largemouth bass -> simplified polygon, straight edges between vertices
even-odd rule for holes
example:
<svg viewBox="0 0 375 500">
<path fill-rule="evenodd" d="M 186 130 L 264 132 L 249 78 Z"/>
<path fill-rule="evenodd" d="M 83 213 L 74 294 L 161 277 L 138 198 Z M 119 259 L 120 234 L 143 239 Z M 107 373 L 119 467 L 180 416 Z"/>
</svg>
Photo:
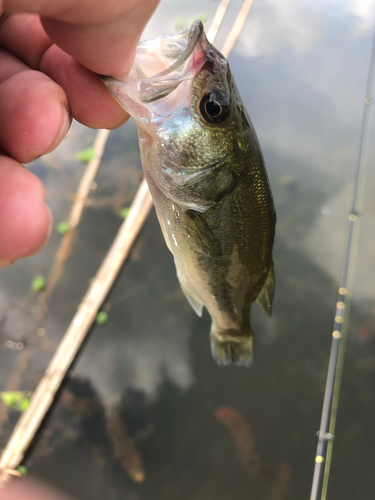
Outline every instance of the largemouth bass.
<svg viewBox="0 0 375 500">
<path fill-rule="evenodd" d="M 253 355 L 253 334 L 250 324 L 250 307 L 257 300 L 270 315 L 274 288 L 272 253 L 276 218 L 272 195 L 261 149 L 253 126 L 240 97 L 226 58 L 206 39 L 201 21 L 195 21 L 190 29 L 168 36 L 161 36 L 139 43 L 132 71 L 123 80 L 101 77 L 112 94 L 137 122 L 143 168 L 167 246 L 173 255 L 181 287 L 194 310 L 200 316 L 205 305 L 213 320 L 210 334 L 212 354 L 218 364 L 250 365 Z"/>
</svg>

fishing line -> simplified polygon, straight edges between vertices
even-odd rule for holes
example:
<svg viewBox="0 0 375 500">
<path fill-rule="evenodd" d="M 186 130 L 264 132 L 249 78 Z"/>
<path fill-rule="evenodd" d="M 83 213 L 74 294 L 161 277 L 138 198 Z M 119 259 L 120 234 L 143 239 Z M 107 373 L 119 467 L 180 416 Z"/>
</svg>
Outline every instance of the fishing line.
<svg viewBox="0 0 375 500">
<path fill-rule="evenodd" d="M 363 183 L 364 179 L 366 142 L 371 100 L 370 95 L 374 77 L 375 63 L 375 27 L 373 33 L 372 45 L 367 82 L 366 96 L 364 100 L 364 108 L 360 135 L 359 150 L 350 212 L 348 218 L 348 226 L 343 265 L 336 307 L 329 362 L 326 381 L 320 427 L 318 434 L 318 440 L 311 494 L 310 500 L 325 500 L 326 498 L 329 477 L 338 404 L 349 319 L 349 307 L 348 290 L 351 284 L 354 271 L 356 245 L 358 234 L 358 215 L 363 196 Z"/>
</svg>

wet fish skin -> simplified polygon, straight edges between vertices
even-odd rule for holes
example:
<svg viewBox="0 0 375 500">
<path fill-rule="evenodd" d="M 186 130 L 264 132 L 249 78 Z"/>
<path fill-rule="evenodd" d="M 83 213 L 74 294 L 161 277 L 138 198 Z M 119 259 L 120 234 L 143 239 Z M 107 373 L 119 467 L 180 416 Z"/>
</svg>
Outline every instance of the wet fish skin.
<svg viewBox="0 0 375 500">
<path fill-rule="evenodd" d="M 260 146 L 251 121 L 239 95 L 227 61 L 207 40 L 200 22 L 195 22 L 187 35 L 186 47 L 196 37 L 195 43 L 190 55 L 186 56 L 187 48 L 180 59 L 185 57 L 184 72 L 178 72 L 178 60 L 174 63 L 175 69 L 170 88 L 165 82 L 168 69 L 163 72 L 157 87 L 153 87 L 149 93 L 152 98 L 135 97 L 127 83 L 123 88 L 113 81 L 105 81 L 106 85 L 137 121 L 143 167 L 167 245 L 174 256 L 178 278 L 191 305 L 200 316 L 204 305 L 213 319 L 210 335 L 213 356 L 219 364 L 250 365 L 253 355 L 253 334 L 250 324 L 250 307 L 256 299 L 270 315 L 274 285 L 272 255 L 276 216 L 270 187 Z M 220 102 L 224 119 L 216 121 L 201 104 L 206 100 Z M 137 86 L 142 88 L 145 79 Z M 161 89 L 161 97 L 156 93 Z"/>
</svg>

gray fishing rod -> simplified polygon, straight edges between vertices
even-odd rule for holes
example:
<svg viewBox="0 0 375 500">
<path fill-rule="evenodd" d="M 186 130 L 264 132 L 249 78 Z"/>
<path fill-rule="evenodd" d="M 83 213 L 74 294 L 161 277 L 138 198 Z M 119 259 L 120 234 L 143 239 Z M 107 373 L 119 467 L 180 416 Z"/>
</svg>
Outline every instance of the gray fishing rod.
<svg viewBox="0 0 375 500">
<path fill-rule="evenodd" d="M 342 272 L 336 307 L 332 337 L 332 341 L 326 381 L 320 427 L 318 434 L 318 442 L 316 451 L 314 472 L 310 500 L 325 500 L 329 477 L 332 448 L 334 437 L 337 410 L 346 340 L 347 326 L 349 318 L 348 285 L 354 262 L 354 249 L 356 239 L 359 203 L 364 170 L 364 159 L 365 141 L 369 118 L 371 100 L 370 95 L 374 76 L 375 56 L 375 29 L 374 27 L 366 93 L 360 137 L 359 150 L 350 212 L 348 218 L 348 227 Z"/>
</svg>

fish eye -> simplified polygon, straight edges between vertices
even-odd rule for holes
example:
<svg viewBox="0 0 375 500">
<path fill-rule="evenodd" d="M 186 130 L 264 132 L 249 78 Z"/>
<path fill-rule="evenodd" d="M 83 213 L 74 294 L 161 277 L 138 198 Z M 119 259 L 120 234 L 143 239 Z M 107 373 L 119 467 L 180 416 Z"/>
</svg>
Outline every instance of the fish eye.
<svg viewBox="0 0 375 500">
<path fill-rule="evenodd" d="M 202 117 L 209 123 L 216 124 L 222 124 L 226 120 L 230 113 L 229 100 L 226 94 L 218 90 L 214 90 L 204 95 L 201 99 L 199 105 L 200 112 Z"/>
<path fill-rule="evenodd" d="M 219 116 L 222 112 L 222 108 L 220 104 L 216 101 L 214 101 L 208 100 L 205 105 L 205 109 L 209 116 L 214 118 L 215 117 Z"/>
</svg>

